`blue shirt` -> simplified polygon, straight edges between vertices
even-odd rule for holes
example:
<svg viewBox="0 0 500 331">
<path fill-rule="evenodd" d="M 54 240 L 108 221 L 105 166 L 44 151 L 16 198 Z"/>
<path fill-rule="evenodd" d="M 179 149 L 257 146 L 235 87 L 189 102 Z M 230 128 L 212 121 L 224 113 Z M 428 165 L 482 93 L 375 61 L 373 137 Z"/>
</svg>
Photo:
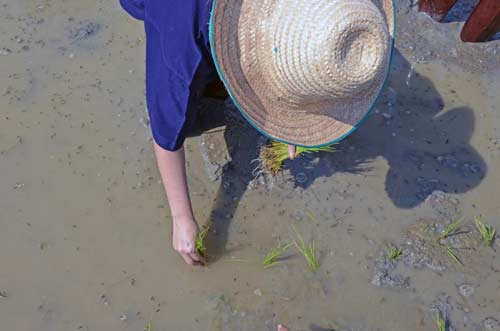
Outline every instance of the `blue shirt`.
<svg viewBox="0 0 500 331">
<path fill-rule="evenodd" d="M 132 17 L 144 21 L 146 37 L 146 98 L 154 141 L 163 148 L 172 151 L 176 150 L 181 147 L 196 117 L 196 93 L 205 85 L 216 77 L 216 73 L 210 51 L 208 30 L 212 5 L 212 0 L 119 0 L 122 6 Z"/>
</svg>

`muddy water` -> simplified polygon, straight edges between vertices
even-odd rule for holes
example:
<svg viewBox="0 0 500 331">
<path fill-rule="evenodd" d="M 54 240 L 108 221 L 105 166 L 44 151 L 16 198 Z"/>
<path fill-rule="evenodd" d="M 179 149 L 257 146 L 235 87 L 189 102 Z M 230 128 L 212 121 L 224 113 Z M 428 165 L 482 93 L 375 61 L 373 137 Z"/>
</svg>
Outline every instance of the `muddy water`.
<svg viewBox="0 0 500 331">
<path fill-rule="evenodd" d="M 211 103 L 204 107 L 227 111 L 226 129 L 193 138 L 187 142 L 189 180 L 196 213 L 201 224 L 211 224 L 212 230 L 207 241 L 211 264 L 206 269 L 189 269 L 170 248 L 170 222 L 167 206 L 152 155 L 147 116 L 144 111 L 144 37 L 140 23 L 128 18 L 115 2 L 94 1 L 0 1 L 0 109 L 0 317 L 2 330 L 143 330 L 150 321 L 153 330 L 270 330 L 280 321 L 295 330 L 432 330 L 437 309 L 456 330 L 499 330 L 500 313 L 500 264 L 498 239 L 491 250 L 479 242 L 472 221 L 477 214 L 500 230 L 500 131 L 500 78 L 499 41 L 474 46 L 457 42 L 460 22 L 436 25 L 400 1 L 397 50 L 387 88 L 371 117 L 358 131 L 338 146 L 339 153 L 313 156 L 287 163 L 285 171 L 272 183 L 252 179 L 250 162 L 256 156 L 258 135 L 231 112 L 231 106 Z M 261 258 L 277 241 L 296 238 L 290 224 L 294 223 L 307 241 L 315 241 L 322 264 L 317 274 L 310 272 L 302 257 L 293 249 L 278 267 L 262 269 Z M 433 238 L 449 221 L 462 217 L 464 237 L 448 238 L 464 264 L 462 266 L 443 254 Z M 383 258 L 388 242 L 403 248 L 403 256 L 393 264 Z"/>
</svg>

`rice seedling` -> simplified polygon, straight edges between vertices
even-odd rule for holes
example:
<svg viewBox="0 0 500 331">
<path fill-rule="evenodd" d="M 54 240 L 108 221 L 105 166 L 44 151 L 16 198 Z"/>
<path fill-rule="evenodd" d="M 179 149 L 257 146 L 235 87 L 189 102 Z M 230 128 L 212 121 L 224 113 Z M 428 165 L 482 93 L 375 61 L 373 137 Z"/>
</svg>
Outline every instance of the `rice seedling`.
<svg viewBox="0 0 500 331">
<path fill-rule="evenodd" d="M 278 240 L 278 245 L 271 250 L 266 256 L 263 262 L 264 269 L 265 268 L 267 268 L 279 263 L 279 260 L 292 244 L 293 243 L 289 243 L 285 245 L 284 245 L 279 241 Z"/>
<path fill-rule="evenodd" d="M 267 173 L 273 176 L 277 174 L 281 168 L 284 161 L 289 158 L 288 145 L 284 143 L 272 141 L 262 148 L 258 160 L 260 164 L 254 172 L 257 175 L 263 172 Z M 334 152 L 336 151 L 332 144 L 331 146 L 315 147 L 304 147 L 296 146 L 296 158 L 305 153 L 324 152 Z"/>
<path fill-rule="evenodd" d="M 443 320 L 440 313 L 439 314 L 439 310 L 436 314 L 436 321 L 437 331 L 446 331 L 446 320 Z"/>
<path fill-rule="evenodd" d="M 445 239 L 449 237 L 454 234 L 455 234 L 455 230 L 458 228 L 462 221 L 462 219 L 460 219 L 456 221 L 448 225 L 447 225 L 442 234 L 440 239 Z"/>
<path fill-rule="evenodd" d="M 144 330 L 145 331 L 152 331 L 152 323 L 150 322 L 148 322 L 145 327 Z"/>
<path fill-rule="evenodd" d="M 312 212 L 307 209 L 306 208 L 305 212 L 310 220 L 317 224 L 321 223 L 320 222 Z"/>
<path fill-rule="evenodd" d="M 391 262 L 397 260 L 402 254 L 402 250 L 399 248 L 391 244 L 390 244 L 388 245 L 387 246 L 387 257 Z"/>
<path fill-rule="evenodd" d="M 490 225 L 486 224 L 482 221 L 482 216 L 478 216 L 480 217 L 475 217 L 475 223 L 477 228 L 483 239 L 487 244 L 487 245 L 491 247 L 492 246 L 495 239 L 496 234 L 496 230 Z"/>
<path fill-rule="evenodd" d="M 463 265 L 463 263 L 458 255 L 453 248 L 447 245 L 446 247 L 445 245 L 445 250 L 448 255 L 449 256 L 457 263 L 461 265 Z"/>
<path fill-rule="evenodd" d="M 295 245 L 299 250 L 305 258 L 309 267 L 313 272 L 317 272 L 319 269 L 320 264 L 316 255 L 316 251 L 314 241 L 308 246 L 307 247 L 303 238 L 296 228 L 294 224 L 292 226 L 297 237 L 299 242 L 299 244 L 296 243 L 298 242 L 294 242 Z"/>
<path fill-rule="evenodd" d="M 198 254 L 204 257 L 204 254 L 206 250 L 206 248 L 204 244 L 204 240 L 209 231 L 209 227 L 205 226 L 199 231 L 198 236 L 197 236 L 195 244 L 196 244 L 196 250 Z"/>
</svg>

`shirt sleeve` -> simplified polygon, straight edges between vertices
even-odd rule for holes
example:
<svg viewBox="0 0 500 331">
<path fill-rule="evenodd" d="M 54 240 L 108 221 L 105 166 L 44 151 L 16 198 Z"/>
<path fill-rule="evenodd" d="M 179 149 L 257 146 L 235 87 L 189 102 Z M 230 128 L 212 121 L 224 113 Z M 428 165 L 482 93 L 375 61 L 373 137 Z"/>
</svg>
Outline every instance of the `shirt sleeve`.
<svg viewBox="0 0 500 331">
<path fill-rule="evenodd" d="M 159 40 L 152 40 L 155 44 L 156 50 L 162 57 L 164 65 L 169 68 L 174 73 L 178 75 L 180 79 L 188 84 L 192 82 L 201 61 L 202 55 L 199 42 L 201 37 L 200 32 L 199 16 L 201 15 L 200 4 L 205 0 L 146 0 L 146 8 L 145 21 L 150 27 L 146 29 L 146 37 L 151 37 L 148 35 L 154 32 L 158 33 Z"/>
<path fill-rule="evenodd" d="M 145 24 L 146 36 L 146 99 L 153 137 L 156 143 L 163 148 L 170 151 L 174 151 L 182 147 L 185 139 L 191 128 L 196 117 L 195 99 L 191 91 L 191 85 L 201 57 L 200 51 L 182 39 L 189 39 L 185 36 L 177 35 L 168 29 L 169 25 L 165 25 L 158 30 L 158 25 L 151 23 L 146 16 Z M 186 56 L 189 60 L 181 59 Z"/>
<path fill-rule="evenodd" d="M 145 0 L 120 0 L 120 3 L 123 9 L 130 15 L 135 18 L 139 20 L 144 20 L 145 16 Z"/>
</svg>

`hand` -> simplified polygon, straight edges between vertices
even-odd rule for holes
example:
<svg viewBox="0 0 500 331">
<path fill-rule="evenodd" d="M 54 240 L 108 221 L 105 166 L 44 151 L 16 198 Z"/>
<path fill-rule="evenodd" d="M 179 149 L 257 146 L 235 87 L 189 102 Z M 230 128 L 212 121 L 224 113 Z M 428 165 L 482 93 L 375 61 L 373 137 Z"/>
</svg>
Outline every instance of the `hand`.
<svg viewBox="0 0 500 331">
<path fill-rule="evenodd" d="M 199 228 L 197 223 L 194 218 L 186 218 L 184 219 L 174 219 L 173 224 L 173 236 L 172 240 L 174 249 L 180 254 L 187 264 L 192 265 L 205 265 L 205 259 L 196 252 L 196 239 L 199 232 Z"/>
<path fill-rule="evenodd" d="M 288 144 L 288 150 L 290 159 L 294 159 L 296 156 L 296 146 Z"/>
</svg>

